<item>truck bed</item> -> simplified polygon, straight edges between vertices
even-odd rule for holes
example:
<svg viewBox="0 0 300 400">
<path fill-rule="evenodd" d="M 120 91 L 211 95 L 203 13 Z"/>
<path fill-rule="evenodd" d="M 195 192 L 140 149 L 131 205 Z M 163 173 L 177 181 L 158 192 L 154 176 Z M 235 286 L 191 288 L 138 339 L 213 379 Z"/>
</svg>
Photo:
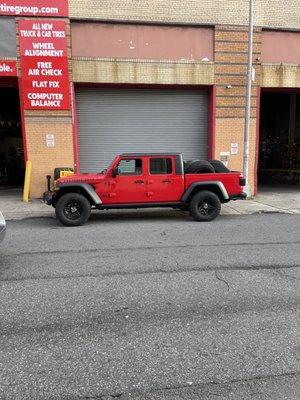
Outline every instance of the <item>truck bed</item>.
<svg viewBox="0 0 300 400">
<path fill-rule="evenodd" d="M 240 178 L 242 178 L 242 174 L 239 172 L 226 172 L 222 173 L 203 173 L 189 174 L 185 174 L 185 191 L 190 187 L 190 185 L 196 182 L 207 182 L 211 181 L 214 182 L 218 181 L 222 183 L 225 187 L 229 196 L 233 196 L 241 192 L 243 187 L 240 184 Z"/>
</svg>

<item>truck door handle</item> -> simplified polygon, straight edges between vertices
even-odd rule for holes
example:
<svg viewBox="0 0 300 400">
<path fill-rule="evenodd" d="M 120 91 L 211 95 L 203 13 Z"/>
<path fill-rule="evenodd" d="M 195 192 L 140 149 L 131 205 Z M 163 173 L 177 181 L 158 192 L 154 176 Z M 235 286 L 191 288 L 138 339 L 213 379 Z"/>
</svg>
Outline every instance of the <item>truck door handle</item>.
<svg viewBox="0 0 300 400">
<path fill-rule="evenodd" d="M 144 184 L 144 181 L 142 180 L 138 180 L 133 183 L 137 184 Z"/>
<path fill-rule="evenodd" d="M 171 183 L 173 181 L 169 180 L 164 180 L 161 182 L 166 183 Z"/>
</svg>

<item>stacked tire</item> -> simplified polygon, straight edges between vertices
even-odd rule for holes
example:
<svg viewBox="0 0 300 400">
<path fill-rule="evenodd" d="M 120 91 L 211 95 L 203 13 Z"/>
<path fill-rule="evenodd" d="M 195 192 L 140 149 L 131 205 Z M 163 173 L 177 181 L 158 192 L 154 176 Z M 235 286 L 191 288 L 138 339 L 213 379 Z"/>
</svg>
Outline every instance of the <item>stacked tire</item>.
<svg viewBox="0 0 300 400">
<path fill-rule="evenodd" d="M 226 173 L 231 171 L 221 162 L 222 161 L 216 160 L 204 161 L 198 160 L 191 160 L 185 162 L 185 174 L 209 173 Z"/>
<path fill-rule="evenodd" d="M 210 164 L 214 167 L 216 173 L 227 173 L 231 171 L 221 162 L 222 161 L 217 160 L 209 160 Z"/>
<path fill-rule="evenodd" d="M 215 171 L 213 166 L 207 161 L 193 160 L 194 161 L 190 161 L 186 162 L 185 169 L 185 173 L 188 174 L 207 173 L 214 173 Z"/>
</svg>

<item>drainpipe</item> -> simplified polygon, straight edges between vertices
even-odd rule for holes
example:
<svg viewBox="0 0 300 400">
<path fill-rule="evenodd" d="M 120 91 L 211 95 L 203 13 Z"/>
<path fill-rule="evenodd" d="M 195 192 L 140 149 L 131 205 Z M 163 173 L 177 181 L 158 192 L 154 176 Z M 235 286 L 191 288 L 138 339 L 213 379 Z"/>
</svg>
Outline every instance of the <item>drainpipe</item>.
<svg viewBox="0 0 300 400">
<path fill-rule="evenodd" d="M 249 154 L 250 140 L 251 118 L 251 105 L 252 83 L 253 59 L 253 0 L 249 0 L 249 21 L 248 44 L 248 57 L 247 80 L 247 86 L 246 101 L 245 116 L 244 139 L 244 144 L 243 167 L 243 173 L 246 180 L 246 186 L 244 190 L 247 194 L 247 197 L 251 197 L 251 191 L 249 183 Z"/>
</svg>

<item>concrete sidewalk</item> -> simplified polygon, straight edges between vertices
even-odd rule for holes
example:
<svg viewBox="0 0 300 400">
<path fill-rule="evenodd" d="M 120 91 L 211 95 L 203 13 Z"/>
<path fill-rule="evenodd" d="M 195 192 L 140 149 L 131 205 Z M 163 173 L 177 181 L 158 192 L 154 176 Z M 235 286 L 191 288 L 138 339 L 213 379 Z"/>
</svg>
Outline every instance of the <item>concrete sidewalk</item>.
<svg viewBox="0 0 300 400">
<path fill-rule="evenodd" d="M 267 213 L 275 213 L 300 214 L 300 187 L 276 187 L 272 186 L 270 187 L 266 187 L 261 189 L 256 197 L 250 200 L 231 202 L 224 206 L 224 213 L 229 214 L 244 214 Z"/>
<path fill-rule="evenodd" d="M 273 188 L 263 189 L 254 199 L 250 200 L 231 202 L 222 206 L 222 215 L 243 215 L 259 213 L 277 213 L 300 214 L 300 187 L 286 188 Z M 0 209 L 7 220 L 18 220 L 37 217 L 54 217 L 54 209 L 46 205 L 40 200 L 32 200 L 28 203 L 22 203 L 22 192 L 19 190 L 0 190 Z M 141 212 L 151 212 L 151 210 L 144 210 Z M 117 211 L 123 213 L 125 211 Z"/>
<path fill-rule="evenodd" d="M 28 203 L 24 203 L 22 200 L 22 192 L 18 189 L 10 189 L 6 190 L 0 190 L 0 208 L 6 220 L 19 220 L 28 218 L 39 217 L 45 217 L 53 215 L 53 208 L 47 206 L 40 200 L 32 200 Z"/>
</svg>

